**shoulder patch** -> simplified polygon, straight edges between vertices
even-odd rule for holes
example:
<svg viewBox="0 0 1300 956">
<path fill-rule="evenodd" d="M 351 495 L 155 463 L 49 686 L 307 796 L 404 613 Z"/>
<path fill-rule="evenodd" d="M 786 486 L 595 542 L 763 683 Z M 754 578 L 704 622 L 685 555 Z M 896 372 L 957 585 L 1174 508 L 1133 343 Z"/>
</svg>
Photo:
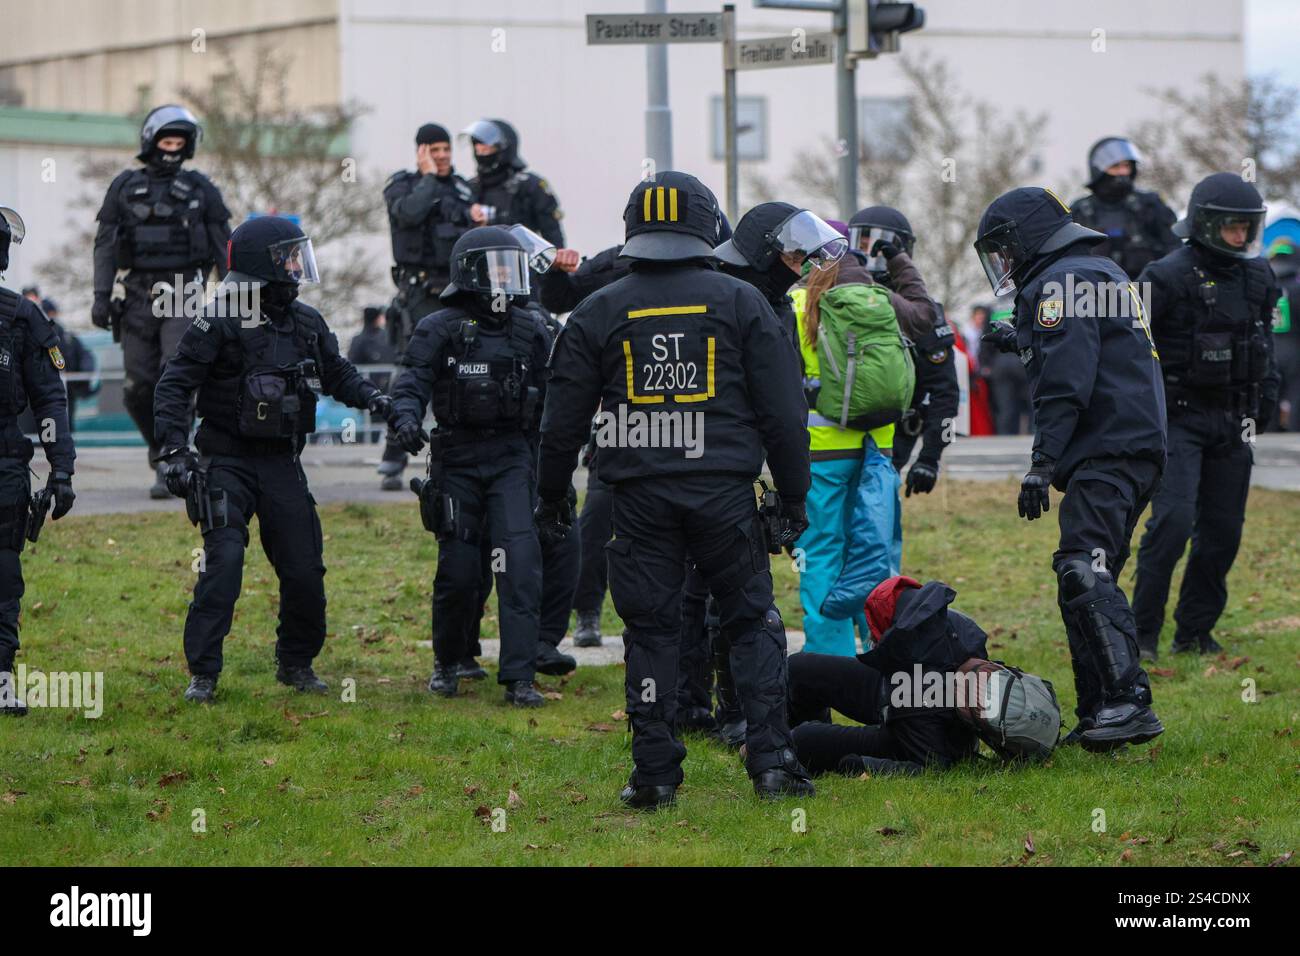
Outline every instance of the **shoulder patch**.
<svg viewBox="0 0 1300 956">
<path fill-rule="evenodd" d="M 53 365 L 56 369 L 62 371 L 65 367 L 65 361 L 60 349 L 56 344 L 48 348 L 47 352 Z"/>
<path fill-rule="evenodd" d="M 1040 328 L 1051 329 L 1059 326 L 1064 316 L 1063 299 L 1046 299 L 1039 301 L 1037 308 L 1036 323 Z"/>
<path fill-rule="evenodd" d="M 945 348 L 940 350 L 929 353 L 927 357 L 930 362 L 937 365 L 942 364 L 947 360 L 950 350 Z"/>
</svg>

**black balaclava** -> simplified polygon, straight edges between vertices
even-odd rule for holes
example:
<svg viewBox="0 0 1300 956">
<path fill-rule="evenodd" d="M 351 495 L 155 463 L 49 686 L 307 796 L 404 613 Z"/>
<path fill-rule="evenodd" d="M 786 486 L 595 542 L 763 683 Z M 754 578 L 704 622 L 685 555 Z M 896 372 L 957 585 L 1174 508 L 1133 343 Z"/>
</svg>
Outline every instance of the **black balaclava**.
<svg viewBox="0 0 1300 956">
<path fill-rule="evenodd" d="M 1099 198 L 1108 202 L 1119 202 L 1126 198 L 1132 191 L 1134 187 L 1133 176 L 1114 176 L 1104 172 L 1090 187 Z"/>
<path fill-rule="evenodd" d="M 145 162 L 150 172 L 157 176 L 166 177 L 174 176 L 181 168 L 184 161 L 185 147 L 172 152 L 164 151 L 158 147 L 157 140 L 169 136 L 182 135 L 189 141 L 189 135 L 177 130 L 162 130 L 157 136 Z"/>
</svg>

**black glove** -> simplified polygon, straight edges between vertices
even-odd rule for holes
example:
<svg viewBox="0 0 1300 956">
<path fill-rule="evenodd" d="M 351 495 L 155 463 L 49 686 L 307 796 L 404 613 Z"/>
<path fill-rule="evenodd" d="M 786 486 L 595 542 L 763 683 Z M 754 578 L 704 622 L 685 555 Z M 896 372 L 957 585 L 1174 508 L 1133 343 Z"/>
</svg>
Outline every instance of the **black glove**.
<svg viewBox="0 0 1300 956">
<path fill-rule="evenodd" d="M 905 497 L 910 497 L 913 493 L 922 494 L 928 494 L 934 489 L 938 475 L 938 468 L 936 463 L 932 463 L 919 458 L 910 468 L 906 476 L 905 489 Z"/>
<path fill-rule="evenodd" d="M 164 483 L 174 497 L 185 498 L 189 491 L 190 475 L 198 466 L 197 457 L 187 448 L 182 447 L 163 453 L 159 459 L 165 462 Z"/>
<path fill-rule="evenodd" d="M 430 439 L 429 434 L 423 430 L 419 423 L 408 420 L 395 429 L 395 433 L 398 444 L 409 454 L 418 455 L 424 446 Z"/>
<path fill-rule="evenodd" d="M 1018 502 L 1019 516 L 1031 521 L 1037 519 L 1050 510 L 1049 497 L 1049 490 L 1055 462 L 1045 459 L 1035 461 L 1022 480 Z"/>
<path fill-rule="evenodd" d="M 540 543 L 544 546 L 552 545 L 564 540 L 573 525 L 573 508 L 567 497 L 549 501 L 544 499 L 540 500 L 534 511 L 534 518 Z"/>
<path fill-rule="evenodd" d="M 809 526 L 804 499 L 792 500 L 781 499 L 780 505 L 781 531 L 779 544 L 782 548 L 790 549 L 802 534 Z"/>
<path fill-rule="evenodd" d="M 393 403 L 391 397 L 381 391 L 373 394 L 367 402 L 367 408 L 370 413 L 378 416 L 388 422 L 393 414 Z"/>
<path fill-rule="evenodd" d="M 987 343 L 1004 353 L 1011 353 L 1019 351 L 1016 345 L 1016 330 L 1013 324 L 1003 321 L 999 321 L 990 324 L 986 330 L 981 336 L 981 342 Z"/>
<path fill-rule="evenodd" d="M 53 494 L 54 502 L 52 518 L 57 520 L 67 514 L 72 508 L 76 497 L 71 484 L 71 475 L 65 472 L 56 470 L 51 472 L 47 482 L 47 489 Z"/>
<path fill-rule="evenodd" d="M 895 246 L 887 240 L 883 239 L 879 239 L 873 245 L 870 251 L 870 256 L 882 256 L 888 262 L 898 255 L 902 250 Z"/>
<path fill-rule="evenodd" d="M 91 313 L 91 320 L 93 325 L 101 329 L 108 329 L 110 325 L 110 306 L 108 294 L 98 292 L 94 297 Z"/>
</svg>

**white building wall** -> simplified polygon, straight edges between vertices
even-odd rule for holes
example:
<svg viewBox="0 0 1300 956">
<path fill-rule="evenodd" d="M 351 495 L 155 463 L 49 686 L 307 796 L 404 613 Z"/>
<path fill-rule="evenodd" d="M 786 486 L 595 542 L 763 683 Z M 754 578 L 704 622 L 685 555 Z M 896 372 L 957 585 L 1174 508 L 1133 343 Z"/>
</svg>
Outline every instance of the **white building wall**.
<svg viewBox="0 0 1300 956">
<path fill-rule="evenodd" d="M 468 3 L 409 0 L 339 0 L 343 95 L 371 105 L 354 141 L 362 167 L 388 172 L 413 163 L 413 133 L 422 122 L 437 121 L 455 131 L 481 115 L 507 118 L 520 130 L 523 157 L 551 182 L 563 205 L 569 242 L 588 253 L 621 239 L 619 219 L 627 194 L 640 176 L 644 145 L 645 56 L 640 46 L 587 47 L 584 15 L 589 12 L 636 12 L 645 8 L 641 0 L 478 0 Z M 1144 90 L 1159 85 L 1189 89 L 1203 73 L 1238 79 L 1244 72 L 1242 0 L 1094 0 L 1086 5 L 1063 0 L 1008 0 L 974 3 L 957 0 L 924 0 L 926 28 L 903 36 L 904 53 L 943 59 L 967 95 L 1002 105 L 1007 114 L 1047 112 L 1050 118 L 1041 153 L 1042 181 L 1074 196 L 1080 192 L 1087 147 L 1102 135 L 1128 130 L 1157 109 Z M 787 172 L 797 152 L 835 137 L 834 66 L 741 72 L 738 93 L 767 97 L 768 160 L 742 164 L 741 199 L 750 169 L 776 180 Z M 721 51 L 718 45 L 686 44 L 669 47 L 675 167 L 694 173 L 723 196 L 723 164 L 711 157 L 710 100 L 722 91 Z M 814 32 L 829 29 L 830 15 L 761 9 L 743 0 L 736 4 L 739 36 L 778 36 L 798 27 Z M 858 96 L 901 96 L 905 85 L 892 55 L 858 64 Z M 670 12 L 718 9 L 710 0 L 669 0 Z M 458 170 L 472 176 L 471 151 L 456 146 Z M 1105 52 L 1094 52 L 1095 30 L 1105 30 Z"/>
</svg>

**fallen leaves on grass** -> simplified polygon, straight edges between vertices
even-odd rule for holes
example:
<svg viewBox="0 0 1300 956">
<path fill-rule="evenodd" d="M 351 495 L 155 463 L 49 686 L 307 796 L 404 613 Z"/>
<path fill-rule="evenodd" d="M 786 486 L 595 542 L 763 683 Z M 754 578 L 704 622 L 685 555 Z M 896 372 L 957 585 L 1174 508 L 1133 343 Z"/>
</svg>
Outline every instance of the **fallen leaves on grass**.
<svg viewBox="0 0 1300 956">
<path fill-rule="evenodd" d="M 25 796 L 26 792 L 24 791 L 11 789 L 11 790 L 6 791 L 0 799 L 2 799 L 4 803 L 12 805 L 16 803 L 18 797 Z"/>
<path fill-rule="evenodd" d="M 188 773 L 184 771 L 172 771 L 164 773 L 158 780 L 157 784 L 160 788 L 164 788 L 176 784 L 185 782 L 188 778 Z"/>
</svg>

